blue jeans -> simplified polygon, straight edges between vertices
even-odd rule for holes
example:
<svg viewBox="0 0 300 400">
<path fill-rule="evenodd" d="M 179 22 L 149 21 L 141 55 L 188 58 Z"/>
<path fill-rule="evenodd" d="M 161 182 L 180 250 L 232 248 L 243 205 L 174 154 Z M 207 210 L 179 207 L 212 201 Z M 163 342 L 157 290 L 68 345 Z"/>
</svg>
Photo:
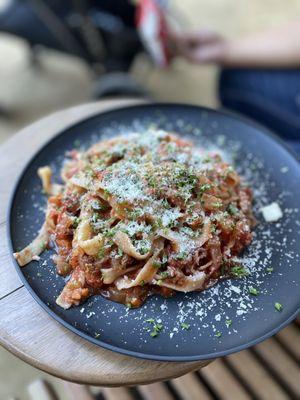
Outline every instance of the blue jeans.
<svg viewBox="0 0 300 400">
<path fill-rule="evenodd" d="M 219 86 L 219 95 L 222 105 L 226 108 L 249 117 L 264 125 L 279 135 L 300 155 L 300 70 L 267 70 L 233 69 L 225 69 L 220 73 Z"/>
</svg>

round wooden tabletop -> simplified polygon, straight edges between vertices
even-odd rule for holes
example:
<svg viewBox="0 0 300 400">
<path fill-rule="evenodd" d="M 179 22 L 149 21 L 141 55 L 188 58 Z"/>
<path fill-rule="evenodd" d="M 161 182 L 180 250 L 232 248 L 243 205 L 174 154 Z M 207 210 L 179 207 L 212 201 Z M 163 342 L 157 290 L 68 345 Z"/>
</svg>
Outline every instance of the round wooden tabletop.
<svg viewBox="0 0 300 400">
<path fill-rule="evenodd" d="M 15 270 L 10 256 L 6 239 L 6 216 L 8 203 L 15 180 L 24 166 L 34 153 L 47 141 L 63 129 L 90 116 L 115 108 L 136 104 L 141 101 L 128 100 L 109 100 L 78 106 L 50 115 L 22 130 L 0 147 L 0 297 L 0 344 L 20 358 L 34 366 L 60 378 L 79 383 L 106 386 L 117 386 L 143 384 L 174 378 L 200 368 L 209 363 L 205 361 L 178 363 L 149 361 L 121 355 L 101 348 L 88 342 L 69 331 L 54 320 L 35 302 L 21 282 Z"/>
</svg>

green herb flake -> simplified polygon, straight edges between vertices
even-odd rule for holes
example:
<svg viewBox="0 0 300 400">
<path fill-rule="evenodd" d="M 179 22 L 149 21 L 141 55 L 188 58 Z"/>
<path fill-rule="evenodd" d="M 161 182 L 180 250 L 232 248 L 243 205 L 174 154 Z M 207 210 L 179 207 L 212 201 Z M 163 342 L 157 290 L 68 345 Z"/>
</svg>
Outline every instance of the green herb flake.
<svg viewBox="0 0 300 400">
<path fill-rule="evenodd" d="M 144 321 L 147 322 L 153 325 L 153 329 L 151 333 L 150 332 L 150 336 L 154 338 L 155 337 L 162 331 L 163 327 L 164 326 L 160 323 L 156 323 L 156 321 L 152 318 L 150 318 Z"/>
<path fill-rule="evenodd" d="M 232 320 L 226 320 L 225 323 L 227 327 L 227 328 L 231 326 L 232 324 Z"/>
<path fill-rule="evenodd" d="M 219 202 L 212 203 L 213 206 L 217 208 L 223 207 L 222 206 L 222 202 L 218 201 Z"/>
<path fill-rule="evenodd" d="M 220 338 L 222 335 L 222 333 L 221 332 L 217 332 L 215 335 L 215 337 L 216 337 Z"/>
<path fill-rule="evenodd" d="M 152 324 L 156 323 L 154 322 L 156 321 L 152 318 L 150 318 L 144 321 Z"/>
<path fill-rule="evenodd" d="M 186 323 L 181 323 L 181 328 L 184 330 L 189 330 L 190 329 L 190 325 Z"/>
<path fill-rule="evenodd" d="M 232 267 L 231 268 L 231 272 L 233 276 L 237 278 L 241 278 L 247 276 L 248 274 L 244 267 L 241 265 L 236 265 Z"/>
<path fill-rule="evenodd" d="M 169 277 L 169 272 L 168 271 L 164 271 L 160 273 L 160 277 L 161 279 L 165 279 Z"/>
<path fill-rule="evenodd" d="M 78 217 L 74 217 L 73 224 L 73 228 L 77 228 L 79 224 L 81 221 L 82 220 Z"/>
<path fill-rule="evenodd" d="M 127 303 L 126 306 L 127 308 L 131 309 L 132 308 L 132 304 L 131 303 Z"/>
<path fill-rule="evenodd" d="M 98 258 L 101 259 L 104 257 L 105 253 L 105 249 L 104 248 L 100 248 L 97 255 Z"/>
<path fill-rule="evenodd" d="M 281 312 L 283 308 L 282 304 L 278 302 L 276 302 L 274 306 L 276 310 L 276 311 Z"/>
<path fill-rule="evenodd" d="M 251 287 L 248 288 L 250 294 L 256 296 L 259 294 L 259 291 L 255 288 L 251 286 Z"/>
<path fill-rule="evenodd" d="M 197 194 L 201 195 L 206 191 L 211 189 L 212 185 L 210 184 L 205 184 L 201 185 L 199 189 L 199 193 Z"/>
<path fill-rule="evenodd" d="M 157 268 L 158 270 L 161 266 L 161 263 L 156 261 L 154 262 L 153 263 L 153 267 Z"/>
<path fill-rule="evenodd" d="M 104 233 L 104 235 L 105 237 L 110 238 L 114 236 L 116 232 L 116 228 L 112 228 L 108 230 Z"/>
<path fill-rule="evenodd" d="M 153 328 L 154 326 L 154 330 L 158 331 L 158 332 L 162 330 L 163 329 L 163 325 L 161 324 L 154 324 Z"/>
<path fill-rule="evenodd" d="M 95 331 L 94 337 L 96 338 L 98 338 L 102 335 L 100 333 L 96 332 Z"/>
<path fill-rule="evenodd" d="M 139 253 L 142 255 L 148 254 L 147 253 L 151 250 L 147 247 L 142 247 L 139 249 Z"/>
<path fill-rule="evenodd" d="M 269 274 L 273 272 L 274 270 L 274 268 L 273 267 L 270 267 L 266 268 L 266 270 Z"/>
<path fill-rule="evenodd" d="M 239 212 L 238 208 L 233 205 L 234 204 L 229 204 L 227 208 L 228 213 L 231 215 L 235 215 Z"/>
</svg>

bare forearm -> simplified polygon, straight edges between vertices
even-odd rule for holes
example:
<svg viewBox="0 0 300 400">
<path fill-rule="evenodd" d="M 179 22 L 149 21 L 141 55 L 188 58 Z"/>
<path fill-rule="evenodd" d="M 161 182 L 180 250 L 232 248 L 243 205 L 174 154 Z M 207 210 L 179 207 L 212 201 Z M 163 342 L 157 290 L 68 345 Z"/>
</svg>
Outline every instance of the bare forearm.
<svg viewBox="0 0 300 400">
<path fill-rule="evenodd" d="M 293 68 L 300 67 L 300 21 L 283 28 L 263 33 L 258 34 L 242 39 L 235 39 L 224 44 L 224 51 L 221 64 L 230 67 L 246 67 L 269 68 Z"/>
</svg>

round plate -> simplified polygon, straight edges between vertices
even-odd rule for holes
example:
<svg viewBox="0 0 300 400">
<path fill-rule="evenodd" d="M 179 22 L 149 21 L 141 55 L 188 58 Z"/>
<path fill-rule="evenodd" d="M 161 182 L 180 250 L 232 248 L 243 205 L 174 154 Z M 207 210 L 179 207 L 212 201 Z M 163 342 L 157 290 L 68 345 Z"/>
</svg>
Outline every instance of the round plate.
<svg viewBox="0 0 300 400">
<path fill-rule="evenodd" d="M 72 331 L 92 342 L 111 350 L 133 356 L 162 361 L 190 361 L 220 357 L 246 348 L 274 334 L 294 318 L 299 310 L 300 299 L 299 280 L 299 259 L 300 225 L 299 218 L 300 182 L 299 163 L 277 138 L 260 127 L 223 113 L 195 106 L 168 104 L 155 104 L 130 107 L 104 113 L 86 120 L 60 133 L 40 150 L 27 165 L 16 186 L 9 211 L 9 236 L 11 240 L 11 250 L 18 251 L 32 240 L 43 222 L 46 198 L 41 191 L 41 185 L 36 172 L 39 166 L 50 164 L 54 170 L 54 179 L 59 181 L 59 173 L 66 151 L 76 147 L 86 148 L 92 143 L 107 137 L 133 131 L 138 132 L 150 129 L 165 129 L 191 138 L 200 146 L 217 149 L 227 158 L 231 160 L 253 189 L 255 198 L 255 213 L 259 223 L 256 228 L 254 241 L 242 257 L 252 273 L 248 277 L 238 280 L 227 280 L 206 291 L 175 295 L 172 299 L 151 296 L 141 308 L 131 309 L 98 296 L 91 298 L 80 306 L 65 311 L 56 305 L 55 300 L 65 284 L 65 280 L 57 275 L 51 258 L 53 251 L 44 251 L 39 262 L 34 261 L 22 269 L 13 261 L 24 284 L 38 303 L 53 317 Z M 259 209 L 275 200 L 283 210 L 283 217 L 277 223 L 265 223 Z M 155 338 L 150 337 L 151 325 L 146 319 L 153 319 L 163 325 L 163 331 Z M 255 296 L 249 293 L 249 286 L 255 287 L 259 293 Z M 275 303 L 282 304 L 282 311 L 276 310 Z"/>
</svg>

